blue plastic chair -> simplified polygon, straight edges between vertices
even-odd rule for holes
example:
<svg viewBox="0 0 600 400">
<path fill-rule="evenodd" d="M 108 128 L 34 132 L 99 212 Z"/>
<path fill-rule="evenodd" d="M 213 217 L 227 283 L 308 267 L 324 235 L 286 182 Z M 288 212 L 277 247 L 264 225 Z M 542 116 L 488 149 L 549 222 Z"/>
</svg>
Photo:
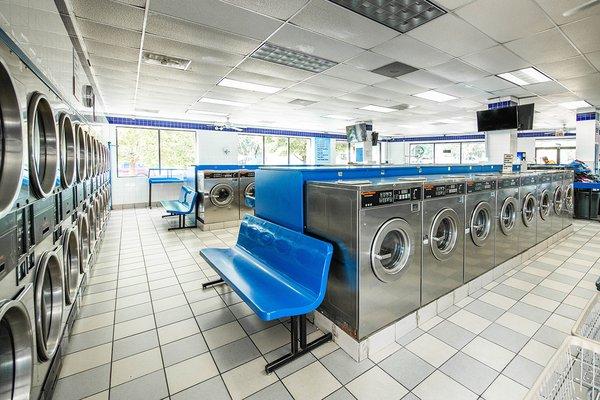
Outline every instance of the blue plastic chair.
<svg viewBox="0 0 600 400">
<path fill-rule="evenodd" d="M 163 218 L 167 217 L 178 216 L 179 221 L 179 225 L 168 229 L 172 230 L 191 228 L 196 225 L 186 226 L 186 222 L 185 220 L 187 215 L 192 213 L 196 204 L 197 196 L 197 192 L 193 189 L 187 186 L 182 186 L 179 199 L 177 200 L 169 200 L 161 201 L 161 204 L 168 214 L 163 216 Z"/>
</svg>

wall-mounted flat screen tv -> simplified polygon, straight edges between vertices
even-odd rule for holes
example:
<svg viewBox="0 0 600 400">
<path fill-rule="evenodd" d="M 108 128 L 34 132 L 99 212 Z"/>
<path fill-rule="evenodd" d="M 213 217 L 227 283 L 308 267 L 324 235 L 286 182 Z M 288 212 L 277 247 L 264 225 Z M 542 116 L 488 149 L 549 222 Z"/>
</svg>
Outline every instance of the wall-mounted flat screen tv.
<svg viewBox="0 0 600 400">
<path fill-rule="evenodd" d="M 497 109 L 480 111 L 477 112 L 477 118 L 478 132 L 510 129 L 527 130 L 531 130 L 533 126 L 534 104 L 526 104 L 528 105 L 506 107 Z"/>
</svg>

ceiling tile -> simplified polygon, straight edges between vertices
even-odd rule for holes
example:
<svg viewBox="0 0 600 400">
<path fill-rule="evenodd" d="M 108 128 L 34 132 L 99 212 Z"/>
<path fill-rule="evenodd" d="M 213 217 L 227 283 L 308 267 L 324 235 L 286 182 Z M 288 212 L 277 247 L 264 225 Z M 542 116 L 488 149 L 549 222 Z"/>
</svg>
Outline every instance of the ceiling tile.
<svg viewBox="0 0 600 400">
<path fill-rule="evenodd" d="M 258 13 L 282 20 L 288 19 L 290 17 L 304 6 L 309 0 L 287 0 L 283 1 L 279 0 L 222 0 L 223 2 L 238 6 Z"/>
<path fill-rule="evenodd" d="M 191 67 L 195 62 L 213 64 L 223 66 L 234 66 L 242 60 L 244 56 L 223 52 L 218 50 L 199 47 L 166 39 L 151 35 L 147 35 L 144 41 L 144 50 L 192 60 Z"/>
<path fill-rule="evenodd" d="M 89 20 L 107 25 L 125 29 L 133 30 L 141 32 L 143 26 L 144 14 L 144 10 L 140 8 L 127 5 L 107 0 L 103 1 L 91 0 L 77 0 L 73 2 L 73 10 L 76 16 L 80 18 Z"/>
<path fill-rule="evenodd" d="M 442 7 L 447 10 L 454 10 L 465 5 L 470 3 L 474 1 L 475 0 L 437 0 L 434 2 Z"/>
<path fill-rule="evenodd" d="M 393 78 L 374 84 L 374 86 L 385 89 L 390 90 L 397 92 L 401 94 L 410 95 L 423 92 L 429 89 L 422 86 L 416 85 L 396 79 L 397 78 Z"/>
<path fill-rule="evenodd" d="M 592 52 L 600 50 L 600 14 L 585 18 L 585 19 L 562 26 L 562 28 L 566 35 L 573 41 L 575 45 L 581 52 L 586 53 Z"/>
<path fill-rule="evenodd" d="M 516 86 L 518 87 L 513 88 L 500 90 L 491 92 L 496 96 L 513 96 L 519 98 L 525 97 L 529 97 L 533 95 L 532 93 L 528 91 L 521 87 Z"/>
<path fill-rule="evenodd" d="M 93 22 L 87 20 L 77 19 L 77 21 L 84 39 L 90 39 L 110 45 L 134 48 L 139 48 L 141 41 L 141 33 L 135 32 L 128 30 L 112 27 L 106 25 Z"/>
<path fill-rule="evenodd" d="M 558 83 L 553 81 L 548 82 L 544 82 L 535 84 L 528 85 L 524 88 L 529 91 L 538 95 L 544 96 L 545 95 L 558 94 L 562 93 L 567 92 L 566 88 Z"/>
<path fill-rule="evenodd" d="M 315 33 L 306 30 L 293 25 L 287 24 L 268 40 L 269 42 L 291 49 L 320 57 L 337 62 L 341 62 L 354 57 L 364 51 L 361 48 Z"/>
<path fill-rule="evenodd" d="M 481 109 L 485 108 L 485 107 L 484 103 L 479 102 L 469 99 L 458 99 L 456 100 L 452 100 L 444 103 L 450 106 L 467 109 Z"/>
<path fill-rule="evenodd" d="M 298 92 L 302 93 L 313 94 L 328 97 L 337 97 L 342 95 L 346 93 L 347 91 L 333 89 L 314 85 L 306 83 L 301 83 L 296 85 L 292 88 L 294 92 Z"/>
<path fill-rule="evenodd" d="M 326 0 L 314 0 L 298 14 L 292 18 L 290 22 L 303 28 L 367 49 L 373 47 L 399 35 L 399 33 L 383 25 L 373 21 L 345 8 Z"/>
<path fill-rule="evenodd" d="M 457 97 L 462 98 L 469 98 L 473 97 L 482 98 L 489 98 L 489 92 L 485 91 L 473 86 L 472 87 L 472 82 L 468 84 L 460 83 L 450 86 L 444 87 L 444 93 Z M 481 80 L 478 81 L 481 82 Z"/>
<path fill-rule="evenodd" d="M 137 61 L 139 58 L 139 43 L 137 44 L 138 48 L 130 48 L 106 44 L 99 41 L 94 40 L 90 39 L 86 39 L 85 44 L 90 55 L 93 54 L 104 57 L 109 58 L 113 58 L 125 61 Z"/>
<path fill-rule="evenodd" d="M 270 35 L 281 25 L 280 21 L 216 0 L 203 0 L 200 7 L 196 0 L 181 0 L 177 1 L 165 0 L 151 0 L 150 5 L 151 11 L 172 16 L 196 23 L 220 29 L 252 38 L 262 40 L 266 39 Z"/>
<path fill-rule="evenodd" d="M 340 64 L 325 71 L 324 74 L 344 79 L 351 81 L 369 85 L 389 79 L 387 77 L 344 64 Z"/>
<path fill-rule="evenodd" d="M 375 47 L 371 50 L 377 53 L 412 66 L 419 68 L 424 68 L 434 66 L 449 61 L 453 57 L 406 35 L 402 35 Z"/>
<path fill-rule="evenodd" d="M 549 15 L 553 21 L 560 25 L 600 13 L 600 7 L 591 7 L 586 10 L 583 10 L 569 17 L 564 17 L 563 13 L 576 7 L 582 5 L 586 1 L 578 0 L 535 0 Z"/>
<path fill-rule="evenodd" d="M 600 51 L 596 51 L 598 52 L 594 52 L 586 54 L 586 56 L 596 69 L 600 69 Z"/>
<path fill-rule="evenodd" d="M 476 1 L 463 7 L 456 11 L 456 14 L 485 33 L 498 42 L 503 43 L 523 37 L 551 28 L 553 25 L 551 20 L 542 12 L 537 4 L 532 0 L 505 0 L 501 1 L 493 0 L 476 0 Z"/>
<path fill-rule="evenodd" d="M 591 64 L 582 56 L 579 56 L 557 62 L 541 64 L 536 65 L 539 70 L 551 77 L 558 80 L 567 79 L 586 75 L 597 72 Z M 597 66 L 600 67 L 600 52 L 598 52 Z M 591 53 L 586 56 L 594 63 L 593 57 L 591 55 L 595 53 Z"/>
<path fill-rule="evenodd" d="M 147 0 L 118 0 L 118 2 L 119 2 L 133 6 L 137 7 L 141 7 L 141 8 L 145 7 L 146 1 Z"/>
<path fill-rule="evenodd" d="M 439 17 L 434 20 L 411 31 L 408 34 L 424 43 L 458 57 L 492 47 L 498 43 L 496 42 L 471 25 L 452 14 L 447 14 Z"/>
<path fill-rule="evenodd" d="M 588 96 L 592 97 L 597 96 L 600 91 L 600 73 L 596 73 L 594 74 L 588 75 L 580 77 L 563 80 L 562 79 L 561 83 L 574 92 L 579 95 L 584 97 L 584 101 Z"/>
<path fill-rule="evenodd" d="M 347 80 L 334 77 L 322 74 L 319 74 L 306 80 L 305 82 L 312 85 L 317 85 L 322 86 L 326 88 L 330 88 L 340 90 L 345 92 L 349 92 L 360 89 L 365 86 L 364 84 L 353 82 Z"/>
<path fill-rule="evenodd" d="M 370 71 L 372 70 L 391 63 L 395 61 L 395 60 L 373 52 L 371 51 L 366 51 L 353 58 L 345 62 L 346 64 Z"/>
<path fill-rule="evenodd" d="M 453 81 L 447 79 L 427 71 L 419 70 L 414 72 L 404 75 L 396 79 L 416 85 L 425 87 L 430 89 L 448 86 L 454 83 Z"/>
<path fill-rule="evenodd" d="M 482 90 L 490 92 L 492 91 L 513 88 L 517 86 L 503 79 L 499 78 L 495 76 L 490 76 L 485 78 L 475 81 L 469 83 L 469 85 Z"/>
<path fill-rule="evenodd" d="M 237 69 L 227 76 L 229 78 L 240 81 L 253 83 L 262 85 L 266 85 L 284 88 L 288 87 L 296 82 L 293 81 L 274 77 L 267 75 L 244 71 Z"/>
<path fill-rule="evenodd" d="M 188 70 L 182 70 L 167 68 L 157 65 L 141 64 L 140 74 L 155 77 L 169 77 L 167 78 L 186 82 L 191 85 L 195 83 L 202 84 L 215 84 L 231 69 L 220 65 L 202 64 L 201 65 L 193 63 Z M 196 72 L 199 70 L 203 72 Z"/>
<path fill-rule="evenodd" d="M 481 52 L 462 57 L 463 60 L 470 64 L 486 71 L 490 73 L 495 74 L 512 71 L 530 66 L 527 62 L 514 54 L 503 46 L 499 45 L 492 48 L 481 51 Z"/>
<path fill-rule="evenodd" d="M 505 44 L 506 47 L 527 61 L 533 64 L 546 63 L 563 60 L 578 55 L 578 52 L 561 33 L 558 29 L 551 29 L 546 31 L 524 38 L 513 41 Z"/>
<path fill-rule="evenodd" d="M 294 81 L 299 81 L 314 75 L 314 73 L 307 71 L 278 64 L 273 63 L 250 57 L 243 61 L 243 63 L 238 66 L 238 69 L 245 71 L 271 76 L 282 79 Z"/>
<path fill-rule="evenodd" d="M 107 58 L 91 54 L 90 53 L 89 60 L 92 67 L 105 67 L 128 72 L 132 72 L 137 73 L 137 68 L 138 64 L 137 60 L 135 61 L 125 61 L 119 60 L 112 58 Z"/>
<path fill-rule="evenodd" d="M 436 66 L 428 68 L 428 70 L 444 78 L 457 82 L 467 82 L 480 79 L 488 75 L 488 73 L 467 64 L 457 59 L 455 59 L 446 63 Z"/>
<path fill-rule="evenodd" d="M 373 97 L 384 100 L 396 103 L 403 103 L 410 97 L 398 92 L 377 87 L 368 86 L 354 92 L 353 94 L 360 94 Z"/>
<path fill-rule="evenodd" d="M 151 34 L 176 41 L 191 44 L 197 46 L 216 49 L 226 52 L 245 55 L 250 53 L 260 45 L 260 41 L 229 33 L 213 28 L 203 26 L 171 17 L 154 13 L 149 13 L 146 29 L 146 34 Z"/>
</svg>

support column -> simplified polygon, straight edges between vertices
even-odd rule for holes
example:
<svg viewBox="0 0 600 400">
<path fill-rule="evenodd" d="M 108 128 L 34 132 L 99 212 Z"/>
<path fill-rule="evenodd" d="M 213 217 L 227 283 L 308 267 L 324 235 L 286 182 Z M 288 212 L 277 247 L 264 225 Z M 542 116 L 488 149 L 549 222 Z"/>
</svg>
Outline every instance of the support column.
<svg viewBox="0 0 600 400">
<path fill-rule="evenodd" d="M 598 156 L 600 143 L 599 126 L 599 116 L 597 110 L 593 108 L 577 109 L 576 126 L 576 158 L 588 164 L 594 171 L 598 171 L 599 163 Z"/>
<path fill-rule="evenodd" d="M 511 129 L 509 130 L 501 130 L 486 132 L 486 153 L 489 163 L 496 164 L 502 164 L 504 161 L 504 154 L 513 154 L 516 161 L 517 145 L 517 129 Z M 517 99 L 511 96 L 511 97 L 489 99 L 488 109 L 490 110 L 508 107 L 517 105 Z M 528 159 L 535 156 L 533 155 L 528 155 Z"/>
</svg>

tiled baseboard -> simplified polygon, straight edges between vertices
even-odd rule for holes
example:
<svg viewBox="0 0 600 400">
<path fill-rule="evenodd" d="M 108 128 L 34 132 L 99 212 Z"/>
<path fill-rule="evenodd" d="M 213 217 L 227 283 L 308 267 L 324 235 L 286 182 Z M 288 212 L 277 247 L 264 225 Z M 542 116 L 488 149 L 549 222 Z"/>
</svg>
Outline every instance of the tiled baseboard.
<svg viewBox="0 0 600 400">
<path fill-rule="evenodd" d="M 365 339 L 359 342 L 345 332 L 326 317 L 319 312 L 315 312 L 314 323 L 322 332 L 331 332 L 336 343 L 356 361 L 362 361 L 370 357 L 373 358 L 389 349 L 393 352 L 397 345 L 396 340 L 402 337 L 414 329 L 425 324 L 440 313 L 481 289 L 517 266 L 533 257 L 561 239 L 574 232 L 574 226 L 570 225 L 554 235 L 511 259 L 497 266 L 491 270 L 468 283 L 443 296 L 435 301 L 415 311 L 396 322 L 386 327 Z"/>
</svg>

